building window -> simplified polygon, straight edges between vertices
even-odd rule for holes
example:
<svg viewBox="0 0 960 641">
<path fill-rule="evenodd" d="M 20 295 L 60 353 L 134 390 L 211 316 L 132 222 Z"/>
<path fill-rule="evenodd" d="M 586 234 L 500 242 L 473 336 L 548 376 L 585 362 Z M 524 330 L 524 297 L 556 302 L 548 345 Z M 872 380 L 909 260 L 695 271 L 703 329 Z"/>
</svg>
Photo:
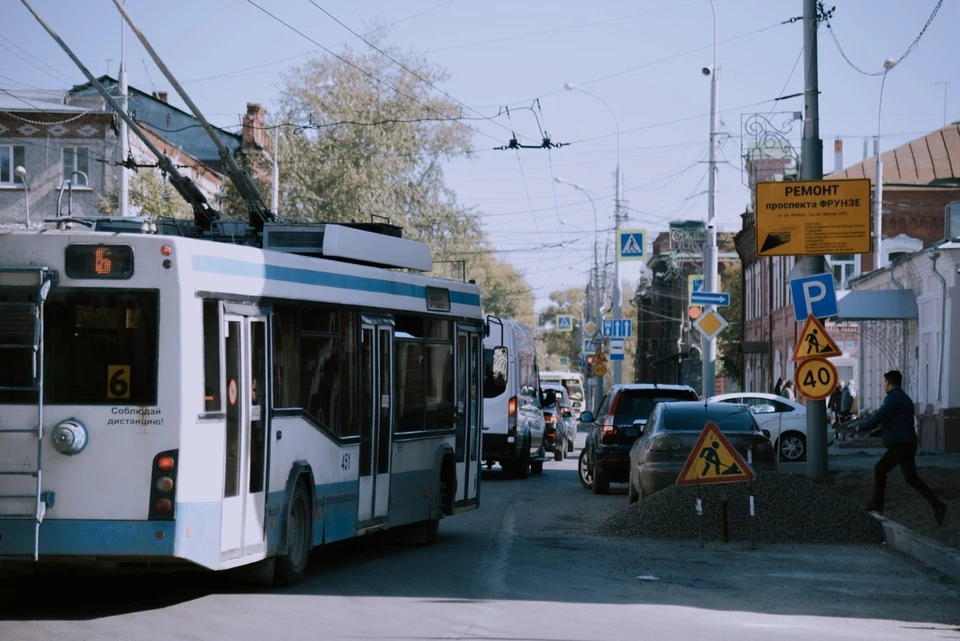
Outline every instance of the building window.
<svg viewBox="0 0 960 641">
<path fill-rule="evenodd" d="M 89 179 L 89 149 L 85 147 L 64 147 L 62 151 L 63 175 L 63 179 L 73 181 L 73 186 L 87 187 Z M 74 172 L 81 172 L 74 177 Z"/>
<path fill-rule="evenodd" d="M 17 166 L 24 166 L 25 162 L 25 147 L 18 145 L 0 145 L 0 184 L 23 184 L 23 180 L 14 173 Z"/>
<path fill-rule="evenodd" d="M 746 321 L 750 321 L 753 319 L 752 308 L 752 284 L 753 280 L 752 275 L 752 266 L 746 270 L 744 278 L 744 291 L 745 297 L 744 304 L 746 316 Z"/>
<path fill-rule="evenodd" d="M 838 289 L 847 289 L 847 283 L 855 276 L 856 262 L 856 255 L 850 254 L 845 255 L 832 255 L 827 257 L 827 261 L 834 276 L 835 283 Z"/>
</svg>

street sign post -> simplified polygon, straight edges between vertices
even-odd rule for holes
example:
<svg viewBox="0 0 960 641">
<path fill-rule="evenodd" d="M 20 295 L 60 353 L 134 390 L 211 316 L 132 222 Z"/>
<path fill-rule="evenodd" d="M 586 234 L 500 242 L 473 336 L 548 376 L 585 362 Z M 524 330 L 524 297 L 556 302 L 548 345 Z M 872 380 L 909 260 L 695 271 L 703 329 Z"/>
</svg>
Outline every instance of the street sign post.
<svg viewBox="0 0 960 641">
<path fill-rule="evenodd" d="M 557 331 L 564 332 L 572 332 L 573 328 L 573 316 L 569 315 L 558 315 L 556 318 L 556 327 Z"/>
<path fill-rule="evenodd" d="M 829 273 L 822 273 L 791 280 L 790 284 L 794 305 L 795 318 L 797 322 L 803 322 L 808 316 L 812 315 L 818 318 L 823 318 L 838 315 L 838 306 L 833 275 Z"/>
<path fill-rule="evenodd" d="M 610 338 L 610 355 L 609 357 L 611 361 L 621 361 L 625 360 L 625 340 L 622 338 Z"/>
<path fill-rule="evenodd" d="M 617 245 L 618 253 L 617 258 L 619 261 L 630 260 L 645 260 L 645 240 L 646 232 L 642 229 L 625 229 L 617 231 Z"/>
<path fill-rule="evenodd" d="M 730 293 L 718 292 L 717 293 L 700 291 L 691 293 L 690 300 L 692 305 L 702 305 L 725 306 L 729 306 L 730 302 Z"/>
<path fill-rule="evenodd" d="M 811 314 L 807 319 L 794 350 L 792 360 L 796 362 L 816 357 L 825 358 L 833 357 L 842 355 L 842 351 L 817 318 Z"/>
<path fill-rule="evenodd" d="M 628 338 L 632 336 L 632 319 L 623 319 L 619 320 L 613 319 L 605 319 L 602 326 L 603 330 L 603 336 L 606 338 Z"/>
<path fill-rule="evenodd" d="M 706 339 L 713 339 L 726 328 L 728 324 L 726 320 L 716 312 L 712 311 L 708 311 L 695 321 L 694 325 Z"/>
<path fill-rule="evenodd" d="M 838 372 L 831 362 L 820 356 L 802 361 L 795 369 L 794 382 L 798 390 L 808 399 L 812 401 L 825 400 L 832 394 L 838 383 Z"/>
<path fill-rule="evenodd" d="M 756 239 L 758 256 L 824 255 L 833 254 L 862 254 L 871 252 L 871 181 L 867 179 L 759 182 L 756 186 Z"/>
</svg>

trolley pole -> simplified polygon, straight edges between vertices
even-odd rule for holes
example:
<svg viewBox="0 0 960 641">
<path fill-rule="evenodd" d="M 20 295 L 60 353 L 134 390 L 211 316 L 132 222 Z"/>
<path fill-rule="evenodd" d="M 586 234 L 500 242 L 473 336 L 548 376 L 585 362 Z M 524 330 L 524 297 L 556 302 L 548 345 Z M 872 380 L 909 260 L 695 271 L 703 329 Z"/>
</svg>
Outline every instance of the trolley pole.
<svg viewBox="0 0 960 641">
<path fill-rule="evenodd" d="M 805 84 L 805 108 L 801 157 L 801 180 L 823 180 L 822 153 L 822 141 L 819 136 L 819 101 L 817 35 L 819 17 L 817 0 L 803 0 L 803 33 Z M 813 401 L 807 400 L 807 473 L 809 480 L 823 479 L 827 474 L 826 400 Z M 813 274 L 825 272 L 825 261 L 823 256 L 801 256 L 798 261 L 807 273 Z"/>
</svg>

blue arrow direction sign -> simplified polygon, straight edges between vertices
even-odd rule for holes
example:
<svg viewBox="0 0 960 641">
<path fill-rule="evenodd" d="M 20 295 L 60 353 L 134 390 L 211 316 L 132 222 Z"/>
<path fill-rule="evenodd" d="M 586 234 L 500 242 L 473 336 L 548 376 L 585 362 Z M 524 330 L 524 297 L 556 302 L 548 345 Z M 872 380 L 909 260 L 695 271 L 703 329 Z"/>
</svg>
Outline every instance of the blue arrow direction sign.
<svg viewBox="0 0 960 641">
<path fill-rule="evenodd" d="M 730 294 L 722 292 L 715 293 L 699 291 L 695 291 L 691 293 L 691 304 L 697 305 L 729 306 L 730 302 Z"/>
<path fill-rule="evenodd" d="M 632 319 L 623 319 L 619 320 L 613 319 L 605 319 L 603 322 L 603 335 L 607 338 L 627 338 L 632 336 Z"/>
</svg>

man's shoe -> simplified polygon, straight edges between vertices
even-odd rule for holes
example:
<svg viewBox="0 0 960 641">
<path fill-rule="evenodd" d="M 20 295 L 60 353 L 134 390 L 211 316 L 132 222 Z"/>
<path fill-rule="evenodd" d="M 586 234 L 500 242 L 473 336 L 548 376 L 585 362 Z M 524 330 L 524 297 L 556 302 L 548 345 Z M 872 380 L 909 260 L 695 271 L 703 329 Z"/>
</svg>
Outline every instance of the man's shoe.
<svg viewBox="0 0 960 641">
<path fill-rule="evenodd" d="M 935 508 L 935 515 L 937 526 L 941 526 L 944 521 L 946 515 L 948 511 L 948 506 L 945 504 L 941 504 L 939 507 Z"/>
<path fill-rule="evenodd" d="M 864 505 L 864 510 L 870 512 L 874 512 L 878 514 L 882 515 L 883 511 L 883 506 L 878 504 L 871 502 L 865 506 Z"/>
</svg>

